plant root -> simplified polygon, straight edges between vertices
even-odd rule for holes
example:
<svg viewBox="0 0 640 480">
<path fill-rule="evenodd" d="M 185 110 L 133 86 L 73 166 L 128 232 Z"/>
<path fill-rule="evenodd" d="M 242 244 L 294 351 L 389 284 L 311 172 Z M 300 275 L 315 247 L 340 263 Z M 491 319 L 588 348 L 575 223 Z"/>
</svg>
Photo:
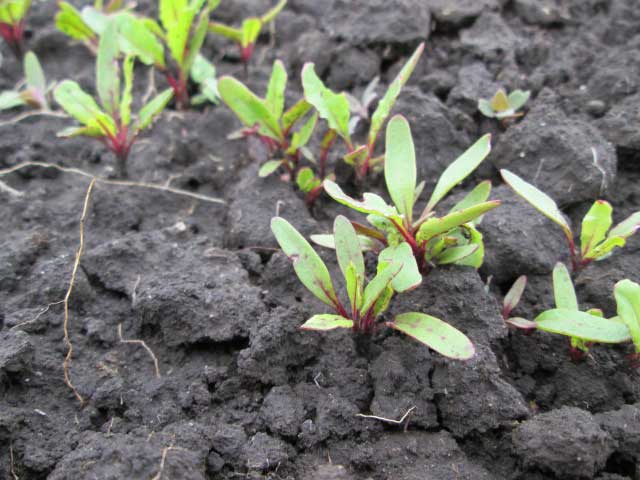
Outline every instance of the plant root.
<svg viewBox="0 0 640 480">
<path fill-rule="evenodd" d="M 157 190 L 188 197 L 207 202 L 213 203 L 226 204 L 226 202 L 222 199 L 199 194 L 171 187 L 167 185 L 162 185 L 150 183 L 121 180 L 111 180 L 97 176 L 79 169 L 70 167 L 64 167 L 59 165 L 42 162 L 24 162 L 6 169 L 0 170 L 0 177 L 30 167 L 52 168 L 67 173 L 71 173 L 93 179 L 98 183 L 106 185 L 125 187 L 136 187 Z"/>
<path fill-rule="evenodd" d="M 1 181 L 0 182 L 0 192 L 4 192 L 7 193 L 12 196 L 16 197 L 20 197 L 24 195 L 24 193 L 9 186 L 5 183 Z"/>
<path fill-rule="evenodd" d="M 128 344 L 133 344 L 138 345 L 145 349 L 149 355 L 152 359 L 154 363 L 156 378 L 161 378 L 161 375 L 159 367 L 159 363 L 157 358 L 151 349 L 143 340 L 135 339 L 124 339 L 122 335 L 122 325 L 120 322 L 118 325 L 118 337 L 121 343 Z"/>
<path fill-rule="evenodd" d="M 404 425 L 404 431 L 406 432 L 409 422 L 410 416 L 416 408 L 416 406 L 412 406 L 412 407 L 408 409 L 406 413 L 398 420 L 391 419 L 383 417 L 372 415 L 367 415 L 358 413 L 356 416 L 363 418 L 373 419 L 394 424 L 399 425 Z"/>
<path fill-rule="evenodd" d="M 85 402 L 85 400 L 72 383 L 69 374 L 69 364 L 72 358 L 73 348 L 69 335 L 68 329 L 69 317 L 69 302 L 72 292 L 80 262 L 84 249 L 84 230 L 91 194 L 96 182 L 94 177 L 90 183 L 85 196 L 79 229 L 79 246 L 76 254 L 68 289 L 63 301 L 64 311 L 64 320 L 63 327 L 65 344 L 68 348 L 66 356 L 63 362 L 63 370 L 65 383 L 72 391 L 82 406 Z"/>
<path fill-rule="evenodd" d="M 163 448 L 162 452 L 160 465 L 158 473 L 150 480 L 161 480 L 165 466 L 166 460 L 167 457 L 169 452 L 175 450 L 185 450 L 179 447 L 174 447 L 172 444 L 167 447 Z"/>
</svg>

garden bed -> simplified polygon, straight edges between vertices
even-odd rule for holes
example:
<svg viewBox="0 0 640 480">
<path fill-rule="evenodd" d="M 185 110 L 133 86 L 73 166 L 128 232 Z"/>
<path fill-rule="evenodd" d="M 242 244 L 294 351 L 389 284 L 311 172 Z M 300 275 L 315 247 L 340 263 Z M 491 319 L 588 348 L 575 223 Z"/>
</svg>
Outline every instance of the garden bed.
<svg viewBox="0 0 640 480">
<path fill-rule="evenodd" d="M 422 345 L 387 330 L 366 341 L 347 332 L 311 333 L 297 329 L 311 314 L 327 311 L 302 287 L 268 227 L 277 212 L 305 235 L 329 231 L 336 213 L 353 214 L 324 195 L 308 210 L 302 194 L 276 177 L 260 178 L 245 142 L 225 138 L 241 125 L 224 105 L 183 112 L 168 109 L 133 148 L 128 167 L 132 182 L 174 187 L 179 192 L 98 181 L 87 198 L 90 179 L 76 170 L 113 180 L 115 162 L 99 143 L 55 138 L 71 120 L 40 115 L 0 127 L 0 171 L 27 162 L 43 162 L 68 168 L 25 167 L 2 175 L 0 254 L 0 479 L 210 479 L 257 478 L 290 479 L 636 479 L 640 478 L 640 372 L 625 359 L 633 347 L 596 345 L 582 362 L 570 361 L 567 339 L 538 331 L 530 336 L 507 328 L 500 314 L 501 299 L 518 275 L 530 279 L 517 314 L 530 319 L 553 304 L 551 273 L 557 260 L 566 260 L 562 231 L 501 184 L 497 168 L 508 168 L 552 195 L 576 226 L 595 198 L 609 199 L 618 222 L 640 208 L 640 11 L 636 0 L 392 0 L 292 0 L 276 21 L 276 37 L 262 36 L 245 82 L 262 95 L 274 58 L 282 59 L 290 76 L 290 90 L 301 94 L 300 68 L 310 60 L 329 87 L 359 95 L 376 74 L 386 86 L 419 43 L 426 40 L 426 51 L 393 110 L 410 120 L 416 147 L 419 179 L 432 188 L 443 169 L 484 133 L 493 133 L 493 150 L 472 180 L 493 180 L 493 197 L 504 202 L 481 223 L 487 251 L 483 268 L 443 267 L 431 272 L 417 290 L 395 297 L 387 316 L 406 311 L 430 312 L 466 333 L 476 345 L 476 357 L 464 362 L 445 359 Z M 49 80 L 73 79 L 91 92 L 95 81 L 91 53 L 54 30 L 54 1 L 34 2 L 28 21 L 30 47 L 38 54 Z M 640 239 L 634 238 L 610 258 L 587 266 L 575 280 L 580 304 L 614 315 L 613 284 L 622 279 L 640 280 Z M 490 97 L 500 86 L 533 91 L 524 117 L 503 126 L 477 112 L 477 99 Z M 76 394 L 66 385 L 62 368 L 67 350 L 62 299 L 67 294 L 79 243 L 80 217 L 88 197 L 83 253 L 69 301 L 68 332 L 74 351 L 67 369 Z M 243 75 L 234 45 L 209 37 L 203 50 L 222 74 Z M 214 17 L 230 23 L 270 7 L 268 0 L 223 0 Z M 14 87 L 22 72 L 3 45 L 0 90 Z M 338 159 L 338 147 L 330 161 L 341 183 L 351 194 L 363 193 L 363 186 Z M 367 179 L 367 189 L 387 196 L 381 175 Z M 339 271 L 332 251 L 321 252 L 331 271 Z M 136 92 L 145 93 L 147 76 L 141 67 Z M 476 183 L 468 181 L 453 192 L 459 197 Z M 16 111 L 0 115 L 0 124 L 11 120 Z M 125 340 L 143 340 L 159 364 L 142 345 Z M 143 1 L 138 11 L 155 14 Z"/>
</svg>

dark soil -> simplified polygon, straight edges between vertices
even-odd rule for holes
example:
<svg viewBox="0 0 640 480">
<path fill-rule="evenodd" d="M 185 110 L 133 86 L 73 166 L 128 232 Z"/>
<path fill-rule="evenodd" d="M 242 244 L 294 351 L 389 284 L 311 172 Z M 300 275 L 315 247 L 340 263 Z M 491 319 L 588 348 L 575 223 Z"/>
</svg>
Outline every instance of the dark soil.
<svg viewBox="0 0 640 480">
<path fill-rule="evenodd" d="M 309 60 L 331 87 L 359 94 L 375 74 L 387 84 L 419 41 L 427 40 L 427 50 L 395 108 L 411 120 L 422 178 L 432 187 L 443 168 L 484 132 L 493 132 L 495 149 L 475 178 L 494 180 L 494 196 L 505 202 L 480 225 L 486 239 L 486 263 L 481 269 L 443 268 L 432 272 L 419 290 L 395 298 L 389 313 L 420 310 L 446 319 L 473 339 L 478 354 L 468 362 L 452 362 L 399 335 L 384 330 L 371 340 L 352 337 L 348 332 L 304 333 L 297 328 L 308 316 L 325 310 L 301 286 L 269 231 L 269 219 L 279 212 L 306 235 L 329 230 L 334 214 L 345 211 L 324 197 L 309 212 L 300 193 L 276 178 L 259 179 L 245 143 L 225 139 L 239 124 L 224 106 L 186 112 L 167 111 L 134 149 L 128 166 L 130 179 L 171 186 L 226 200 L 222 205 L 149 189 L 95 184 L 85 229 L 85 249 L 70 302 L 69 333 L 74 348 L 69 377 L 86 402 L 82 406 L 64 381 L 63 298 L 67 290 L 79 239 L 79 221 L 89 178 L 34 166 L 2 177 L 0 253 L 0 479 L 224 479 L 247 478 L 342 480 L 371 479 L 579 479 L 638 480 L 640 476 L 640 374 L 626 362 L 631 346 L 595 346 L 582 362 L 571 362 L 566 339 L 541 333 L 528 336 L 505 328 L 499 312 L 501 297 L 519 275 L 529 275 L 529 284 L 516 314 L 530 318 L 552 304 L 550 273 L 556 260 L 567 259 L 561 231 L 500 185 L 497 168 L 509 168 L 553 195 L 576 224 L 596 197 L 612 201 L 616 221 L 637 210 L 640 203 L 640 10 L 637 0 L 395 0 L 389 1 L 291 0 L 278 20 L 274 48 L 268 35 L 260 40 L 247 82 L 262 94 L 273 58 L 283 58 L 290 74 L 292 92 L 300 92 L 299 70 Z M 115 161 L 98 143 L 57 139 L 55 133 L 70 122 L 62 118 L 34 117 L 0 128 L 0 169 L 33 160 L 76 168 L 104 177 L 113 176 Z M 50 80 L 72 78 L 93 89 L 93 59 L 83 46 L 73 45 L 53 28 L 54 1 L 34 2 L 28 25 L 28 44 L 38 55 Z M 614 314 L 612 287 L 621 278 L 640 279 L 640 239 L 635 239 L 609 259 L 587 267 L 576 280 L 581 304 Z M 527 115 L 505 127 L 480 117 L 475 107 L 478 97 L 490 97 L 498 87 L 532 89 Z M 204 48 L 221 73 L 242 74 L 236 47 L 211 37 Z M 215 16 L 230 23 L 269 7 L 269 0 L 225 0 Z M 14 86 L 22 72 L 3 44 L 0 90 Z M 157 357 L 161 375 L 157 379 L 151 357 L 141 345 L 120 342 L 118 324 L 125 339 L 142 339 Z M 361 414 L 398 419 L 413 408 L 403 426 L 357 415 Z M 135 92 L 142 96 L 148 78 L 141 67 Z M 367 188 L 383 192 L 382 179 L 372 177 Z M 332 252 L 321 252 L 331 270 L 338 270 Z M 363 188 L 338 177 L 350 192 Z M 470 181 L 454 192 L 457 196 L 473 185 Z"/>
</svg>

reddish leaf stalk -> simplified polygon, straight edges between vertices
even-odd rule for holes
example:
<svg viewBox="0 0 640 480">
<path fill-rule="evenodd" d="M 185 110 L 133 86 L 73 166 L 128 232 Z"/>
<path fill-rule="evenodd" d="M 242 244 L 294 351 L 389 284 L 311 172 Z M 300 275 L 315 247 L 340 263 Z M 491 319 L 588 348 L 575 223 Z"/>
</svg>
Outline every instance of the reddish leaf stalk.
<svg viewBox="0 0 640 480">
<path fill-rule="evenodd" d="M 0 34 L 7 44 L 18 61 L 22 60 L 23 44 L 24 32 L 26 23 L 24 19 L 13 24 L 0 22 Z"/>
<path fill-rule="evenodd" d="M 320 152 L 319 167 L 319 175 L 322 180 L 326 177 L 326 165 L 329 152 L 332 147 L 335 143 L 337 136 L 335 136 L 331 141 L 324 145 Z"/>
<path fill-rule="evenodd" d="M 174 92 L 174 96 L 176 100 L 176 109 L 183 110 L 187 108 L 189 104 L 189 96 L 187 88 L 187 83 L 182 74 L 182 72 L 180 72 L 177 78 L 172 74 L 168 72 L 165 72 L 165 76 L 167 80 Z"/>
</svg>

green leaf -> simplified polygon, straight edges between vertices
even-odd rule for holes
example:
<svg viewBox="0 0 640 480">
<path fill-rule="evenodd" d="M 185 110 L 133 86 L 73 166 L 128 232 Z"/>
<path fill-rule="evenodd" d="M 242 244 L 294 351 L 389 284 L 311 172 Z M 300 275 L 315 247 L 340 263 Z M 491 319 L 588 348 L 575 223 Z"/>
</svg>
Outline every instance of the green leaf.
<svg viewBox="0 0 640 480">
<path fill-rule="evenodd" d="M 315 243 L 326 248 L 335 249 L 335 240 L 334 235 L 330 234 L 317 234 L 315 235 L 311 235 L 310 239 Z M 381 243 L 370 237 L 363 235 L 358 235 L 358 239 L 361 246 L 363 252 L 368 251 L 374 251 L 379 250 Z"/>
<path fill-rule="evenodd" d="M 504 321 L 510 325 L 517 328 L 525 330 L 533 330 L 537 328 L 537 324 L 535 322 L 525 319 L 521 317 L 511 317 Z"/>
<path fill-rule="evenodd" d="M 326 331 L 338 328 L 353 328 L 353 321 L 339 315 L 329 314 L 318 314 L 320 315 L 315 315 L 306 321 L 300 328 L 306 330 Z"/>
<path fill-rule="evenodd" d="M 509 100 L 505 90 L 501 88 L 495 94 L 491 101 L 491 107 L 493 111 L 499 113 L 504 112 L 510 109 Z"/>
<path fill-rule="evenodd" d="M 287 153 L 293 155 L 297 152 L 297 150 L 306 145 L 310 139 L 317 124 L 318 118 L 317 112 L 314 112 L 300 129 L 292 135 L 290 147 L 287 149 Z"/>
<path fill-rule="evenodd" d="M 81 14 L 82 20 L 97 37 L 102 35 L 107 26 L 112 20 L 116 20 L 118 16 L 108 15 L 97 9 L 86 5 L 82 10 Z"/>
<path fill-rule="evenodd" d="M 358 311 L 362 304 L 363 298 L 363 292 L 364 278 L 359 276 L 354 265 L 351 261 L 345 269 L 344 275 L 347 293 L 352 310 L 352 316 L 355 318 Z"/>
<path fill-rule="evenodd" d="M 119 107 L 121 121 L 124 126 L 128 125 L 131 120 L 131 106 L 133 98 L 132 93 L 134 73 L 134 64 L 135 58 L 131 55 L 127 55 L 124 60 L 123 65 L 123 70 L 124 86 L 120 102 L 120 109 Z"/>
<path fill-rule="evenodd" d="M 145 105 L 139 112 L 136 127 L 136 131 L 141 131 L 147 128 L 164 109 L 173 96 L 173 90 L 170 87 L 159 94 Z"/>
<path fill-rule="evenodd" d="M 491 189 L 491 180 L 486 180 L 481 182 L 449 211 L 449 213 L 463 210 L 487 201 L 490 195 Z"/>
<path fill-rule="evenodd" d="M 564 216 L 560 211 L 555 201 L 543 192 L 506 169 L 501 169 L 501 174 L 506 183 L 521 197 L 529 203 L 542 214 L 562 228 L 567 238 L 572 242 L 573 236 L 571 229 Z"/>
<path fill-rule="evenodd" d="M 7 110 L 18 106 L 22 106 L 26 105 L 26 102 L 18 91 L 4 91 L 0 93 L 0 110 Z"/>
<path fill-rule="evenodd" d="M 47 90 L 46 78 L 37 57 L 33 52 L 30 51 L 26 53 L 24 60 L 24 66 L 26 82 L 28 86 L 36 90 L 43 98 Z"/>
<path fill-rule="evenodd" d="M 452 163 L 448 166 L 440 177 L 432 194 L 423 214 L 430 212 L 441 199 L 454 187 L 461 182 L 476 169 L 481 162 L 485 159 L 490 152 L 491 148 L 491 134 L 486 134 L 478 140 Z"/>
<path fill-rule="evenodd" d="M 183 63 L 181 65 L 181 70 L 185 78 L 187 77 L 196 58 L 206 38 L 209 18 L 209 10 L 205 8 L 200 14 L 192 35 Z"/>
<path fill-rule="evenodd" d="M 630 339 L 628 328 L 623 324 L 595 316 L 580 311 L 565 309 L 552 309 L 544 312 L 534 319 L 538 329 L 549 332 L 577 338 L 588 342 L 611 343 L 619 343 L 627 341 Z"/>
<path fill-rule="evenodd" d="M 346 164 L 353 166 L 358 166 L 362 165 L 367 158 L 369 158 L 370 151 L 367 145 L 362 145 L 342 157 Z M 334 132 L 336 130 L 329 130 Z"/>
<path fill-rule="evenodd" d="M 208 27 L 210 32 L 211 32 L 229 39 L 233 41 L 241 44 L 243 37 L 243 33 L 241 29 L 236 28 L 217 22 L 210 22 Z"/>
<path fill-rule="evenodd" d="M 186 50 L 190 32 L 197 12 L 192 8 L 186 6 L 181 8 L 174 7 L 175 15 L 172 20 L 166 22 L 162 20 L 163 26 L 166 31 L 166 42 L 172 57 L 181 68 L 184 63 Z"/>
<path fill-rule="evenodd" d="M 310 192 L 321 185 L 321 182 L 319 178 L 317 178 L 310 167 L 302 167 L 298 172 L 296 178 L 296 183 L 298 187 L 302 192 L 306 193 Z"/>
<path fill-rule="evenodd" d="M 564 264 L 560 262 L 557 262 L 553 270 L 553 283 L 554 297 L 556 308 L 572 310 L 579 310 L 578 302 L 573 284 L 570 273 Z"/>
<path fill-rule="evenodd" d="M 494 112 L 490 101 L 485 99 L 479 99 L 478 102 L 478 110 L 484 115 L 489 118 L 494 118 L 495 116 L 495 112 Z"/>
<path fill-rule="evenodd" d="M 364 300 L 360 309 L 360 315 L 365 316 L 385 292 L 388 286 L 390 286 L 393 279 L 400 272 L 403 267 L 403 264 L 391 263 L 393 264 L 379 265 L 377 274 L 366 287 L 364 291 Z"/>
<path fill-rule="evenodd" d="M 278 119 L 282 116 L 285 100 L 284 96 L 287 83 L 287 73 L 283 64 L 280 60 L 276 60 L 273 65 L 272 71 L 267 90 L 265 101 L 267 107 L 275 118 Z"/>
<path fill-rule="evenodd" d="M 588 252 L 601 243 L 605 238 L 608 231 L 612 224 L 612 208 L 610 204 L 603 200 L 597 200 L 592 206 L 583 219 L 582 223 L 580 239 L 581 247 L 581 256 L 586 256 Z"/>
<path fill-rule="evenodd" d="M 484 252 L 485 252 L 482 233 L 473 226 L 473 222 L 469 222 L 461 227 L 467 231 L 470 237 L 469 240 L 469 245 L 474 245 L 478 248 L 469 255 L 455 261 L 455 264 L 463 266 L 470 266 L 477 269 L 481 267 L 484 260 Z"/>
<path fill-rule="evenodd" d="M 114 22 L 109 22 L 105 30 L 100 39 L 96 62 L 96 87 L 99 98 L 103 107 L 107 113 L 114 117 L 116 114 L 120 100 L 120 77 L 117 59 L 119 53 L 116 26 Z"/>
<path fill-rule="evenodd" d="M 164 56 L 164 48 L 156 36 L 143 21 L 128 16 L 123 18 L 119 25 L 120 27 L 121 42 L 122 48 L 125 53 L 136 55 L 143 64 L 150 65 L 154 65 L 162 69 L 166 68 Z"/>
<path fill-rule="evenodd" d="M 88 127 L 94 128 L 101 128 L 105 134 L 109 133 L 115 135 L 116 129 L 112 118 L 102 111 L 91 96 L 84 92 L 76 82 L 69 80 L 65 80 L 58 85 L 54 92 L 54 97 L 57 103 L 69 114 L 81 123 Z"/>
<path fill-rule="evenodd" d="M 67 127 L 57 133 L 56 136 L 60 138 L 70 138 L 78 136 L 101 137 L 105 137 L 105 132 L 101 129 L 97 127 L 93 127 L 81 126 L 79 127 L 75 126 L 73 127 Z"/>
<path fill-rule="evenodd" d="M 192 98 L 191 103 L 195 105 L 204 103 L 208 101 L 214 104 L 218 103 L 220 98 L 217 85 L 216 70 L 215 66 L 204 58 L 200 53 L 195 58 L 190 71 L 190 76 L 194 83 L 199 85 L 200 93 Z"/>
<path fill-rule="evenodd" d="M 282 124 L 284 131 L 288 132 L 294 124 L 306 114 L 313 106 L 304 99 L 302 99 L 297 102 L 283 114 L 282 119 Z"/>
<path fill-rule="evenodd" d="M 443 265 L 447 264 L 458 263 L 468 257 L 475 253 L 479 249 L 478 245 L 474 244 L 467 244 L 469 245 L 455 246 L 449 247 L 444 250 L 438 255 L 434 259 L 437 264 Z"/>
<path fill-rule="evenodd" d="M 385 324 L 410 336 L 446 357 L 461 360 L 466 360 L 472 358 L 475 353 L 475 349 L 468 337 L 454 327 L 435 317 L 423 313 L 413 312 L 410 312 L 397 315 L 393 321 Z"/>
<path fill-rule="evenodd" d="M 241 46 L 245 48 L 255 43 L 260 33 L 262 26 L 262 24 L 258 18 L 248 18 L 243 21 L 242 28 Z"/>
<path fill-rule="evenodd" d="M 457 227 L 473 220 L 500 205 L 500 201 L 495 200 L 474 205 L 463 210 L 453 212 L 439 218 L 437 217 L 428 218 L 419 228 L 415 239 L 420 243 L 427 241 L 436 236 L 449 231 Z"/>
<path fill-rule="evenodd" d="M 311 246 L 297 230 L 281 217 L 274 217 L 271 221 L 271 229 L 284 253 L 293 261 L 294 270 L 303 285 L 321 301 L 335 308 L 340 304 L 335 292 L 329 273 L 324 263 Z"/>
<path fill-rule="evenodd" d="M 384 174 L 388 191 L 399 213 L 405 217 L 407 225 L 412 225 L 412 215 L 415 198 L 416 180 L 416 169 L 415 150 L 410 127 L 408 121 L 400 115 L 396 115 L 389 122 L 386 132 L 386 149 Z"/>
<path fill-rule="evenodd" d="M 365 271 L 364 259 L 361 246 L 355 230 L 350 221 L 342 215 L 338 215 L 334 222 L 334 233 L 337 261 L 344 276 L 348 267 L 351 263 L 354 266 L 356 274 L 360 282 L 364 283 Z"/>
<path fill-rule="evenodd" d="M 283 164 L 283 160 L 269 160 L 263 164 L 259 170 L 258 175 L 260 177 L 266 177 L 270 175 L 276 171 Z"/>
<path fill-rule="evenodd" d="M 368 145 L 372 148 L 383 125 L 386 119 L 389 115 L 400 93 L 402 88 L 406 83 L 411 75 L 424 49 L 424 43 L 421 43 L 394 79 L 383 96 L 371 118 L 371 125 L 368 138 Z"/>
<path fill-rule="evenodd" d="M 616 300 L 618 316 L 622 319 L 632 337 L 636 353 L 640 353 L 640 285 L 627 279 L 617 282 L 614 288 L 614 295 Z"/>
<path fill-rule="evenodd" d="M 326 179 L 323 184 L 326 193 L 338 202 L 360 212 L 378 215 L 383 217 L 390 218 L 399 219 L 398 213 L 395 208 L 389 205 L 378 195 L 370 193 L 364 193 L 363 200 L 359 201 L 352 198 L 345 194 L 339 186 L 333 181 Z"/>
<path fill-rule="evenodd" d="M 386 311 L 394 294 L 394 290 L 391 285 L 388 285 L 376 301 L 373 307 L 373 314 L 374 318 L 376 318 Z"/>
<path fill-rule="evenodd" d="M 396 246 L 391 246 L 384 249 L 379 255 L 379 262 L 395 264 L 402 264 L 402 269 L 393 279 L 391 284 L 393 289 L 399 293 L 405 292 L 413 289 L 420 285 L 422 281 L 422 276 L 418 268 L 412 249 L 408 243 L 404 242 Z"/>
<path fill-rule="evenodd" d="M 526 287 L 527 281 L 527 277 L 523 275 L 516 280 L 510 289 L 505 296 L 503 302 L 503 316 L 509 316 L 511 312 L 515 309 L 519 302 Z"/>
<path fill-rule="evenodd" d="M 239 81 L 232 77 L 224 76 L 219 79 L 218 84 L 218 89 L 222 99 L 243 123 L 247 127 L 259 126 L 259 133 L 279 141 L 283 141 L 283 135 L 277 120 L 270 111 L 264 100 L 258 97 Z"/>
<path fill-rule="evenodd" d="M 329 128 L 334 130 L 349 144 L 351 143 L 348 124 L 349 124 L 350 112 L 348 100 L 344 94 L 336 94 L 325 86 L 315 72 L 313 63 L 308 63 L 303 67 L 302 74 L 302 81 L 305 98 L 309 103 L 315 107 L 321 118 L 325 119 L 329 124 Z"/>
<path fill-rule="evenodd" d="M 595 247 L 590 250 L 584 257 L 586 259 L 591 259 L 599 261 L 605 258 L 612 252 L 614 248 L 618 247 L 622 247 L 626 244 L 626 240 L 621 237 L 611 237 L 606 239 L 601 243 Z"/>
<path fill-rule="evenodd" d="M 621 222 L 612 229 L 611 230 L 608 235 L 609 238 L 618 237 L 626 239 L 635 234 L 640 227 L 640 211 L 634 213 Z"/>
<path fill-rule="evenodd" d="M 281 0 L 281 1 L 265 13 L 260 19 L 263 24 L 266 24 L 274 20 L 276 16 L 277 16 L 287 4 L 287 0 Z"/>
<path fill-rule="evenodd" d="M 508 96 L 508 100 L 509 106 L 514 112 L 520 109 L 528 100 L 530 96 L 530 91 L 514 90 Z"/>
<path fill-rule="evenodd" d="M 84 21 L 79 11 L 73 6 L 67 2 L 58 2 L 59 11 L 56 13 L 55 20 L 56 28 L 73 39 L 84 41 L 93 39 L 96 35 L 88 25 Z"/>
</svg>

